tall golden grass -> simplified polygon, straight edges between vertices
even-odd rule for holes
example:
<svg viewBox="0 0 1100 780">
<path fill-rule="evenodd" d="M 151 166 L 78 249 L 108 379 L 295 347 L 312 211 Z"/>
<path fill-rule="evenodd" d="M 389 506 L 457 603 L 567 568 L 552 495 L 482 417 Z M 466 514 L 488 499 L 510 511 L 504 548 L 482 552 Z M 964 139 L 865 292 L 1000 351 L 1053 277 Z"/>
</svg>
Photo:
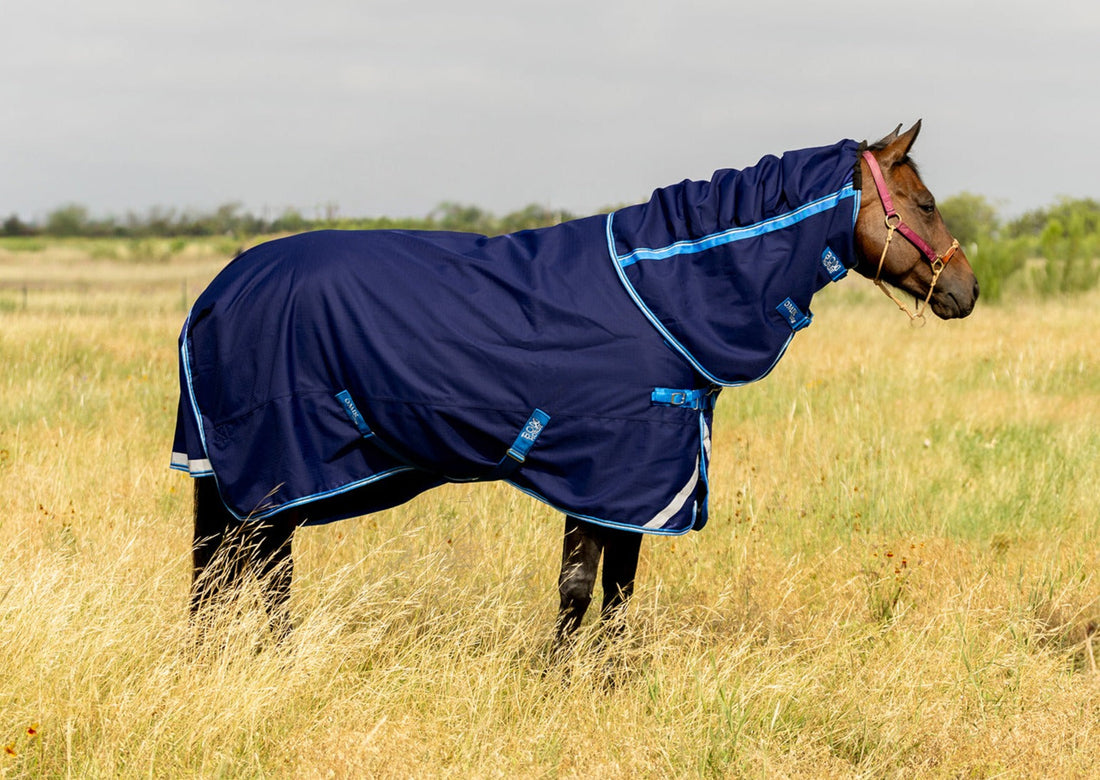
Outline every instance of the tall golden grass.
<svg viewBox="0 0 1100 780">
<path fill-rule="evenodd" d="M 715 427 L 710 525 L 699 534 L 647 541 L 623 638 L 607 646 L 589 621 L 573 659 L 551 667 L 546 651 L 555 615 L 561 517 L 504 485 L 450 486 L 392 511 L 302 531 L 296 540 L 295 631 L 282 645 L 261 650 L 263 620 L 248 608 L 210 628 L 207 643 L 197 647 L 185 613 L 189 569 L 189 479 L 166 469 L 176 403 L 175 341 L 184 302 L 220 264 L 200 252 L 149 262 L 46 250 L 0 254 L 0 751 L 0 774 L 10 777 L 783 776 L 1087 776 L 1100 762 L 1100 687 L 1093 643 L 1100 614 L 1098 525 L 1100 492 L 1100 296 L 979 308 L 971 319 L 914 329 L 862 280 L 849 280 L 819 297 L 815 321 L 765 382 L 722 393 Z"/>
</svg>

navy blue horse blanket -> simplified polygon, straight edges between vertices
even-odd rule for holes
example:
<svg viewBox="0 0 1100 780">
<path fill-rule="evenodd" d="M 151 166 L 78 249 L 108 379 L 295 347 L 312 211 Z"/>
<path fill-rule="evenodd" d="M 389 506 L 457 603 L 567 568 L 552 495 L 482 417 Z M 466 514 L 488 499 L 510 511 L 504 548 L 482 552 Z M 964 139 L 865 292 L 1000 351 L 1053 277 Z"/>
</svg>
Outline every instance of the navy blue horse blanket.
<svg viewBox="0 0 1100 780">
<path fill-rule="evenodd" d="M 214 476 L 226 507 L 240 519 L 259 519 L 297 507 L 306 523 L 326 522 L 393 506 L 444 482 L 500 479 L 566 513 L 603 525 L 675 535 L 706 524 L 711 412 L 719 389 L 760 379 L 772 369 L 797 331 L 811 322 L 810 298 L 854 264 L 853 236 L 860 195 L 857 142 L 772 155 L 744 170 L 720 170 L 708 181 L 687 181 L 659 190 L 645 203 L 551 227 L 495 237 L 428 231 L 319 231 L 272 241 L 245 252 L 226 267 L 195 302 L 179 339 L 181 392 L 172 465 L 195 476 Z"/>
</svg>

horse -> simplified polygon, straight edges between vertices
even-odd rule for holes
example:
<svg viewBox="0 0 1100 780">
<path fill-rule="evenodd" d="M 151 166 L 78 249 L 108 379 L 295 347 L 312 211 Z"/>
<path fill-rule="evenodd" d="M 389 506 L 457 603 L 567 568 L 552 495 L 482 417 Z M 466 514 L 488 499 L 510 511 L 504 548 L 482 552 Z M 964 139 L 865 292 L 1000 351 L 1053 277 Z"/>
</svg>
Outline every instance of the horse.
<svg viewBox="0 0 1100 780">
<path fill-rule="evenodd" d="M 590 605 L 602 558 L 601 626 L 611 628 L 633 594 L 642 535 L 679 534 L 705 526 L 712 412 L 719 391 L 766 377 L 797 331 L 811 324 L 811 295 L 854 270 L 881 288 L 917 324 L 929 310 L 943 320 L 968 316 L 980 290 L 963 250 L 952 237 L 909 154 L 922 123 L 901 133 L 901 125 L 875 144 L 851 141 L 767 157 L 748 169 L 719 169 L 709 181 L 689 181 L 656 190 L 648 202 L 559 225 L 496 237 L 426 231 L 317 231 L 263 243 L 229 263 L 194 304 L 179 339 L 181 394 L 172 466 L 194 476 L 194 537 L 190 610 L 194 617 L 225 604 L 248 578 L 259 578 L 270 624 L 280 635 L 289 630 L 288 603 L 293 572 L 292 541 L 296 528 L 377 512 L 446 482 L 503 480 L 565 514 L 554 647 L 567 648 Z M 916 299 L 913 312 L 890 288 Z"/>
</svg>

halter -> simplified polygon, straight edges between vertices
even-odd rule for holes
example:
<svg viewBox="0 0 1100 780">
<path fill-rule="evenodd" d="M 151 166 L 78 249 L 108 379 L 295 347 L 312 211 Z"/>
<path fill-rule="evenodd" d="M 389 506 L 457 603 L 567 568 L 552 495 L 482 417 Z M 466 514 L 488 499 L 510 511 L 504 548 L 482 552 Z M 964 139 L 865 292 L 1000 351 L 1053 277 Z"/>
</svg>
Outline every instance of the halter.
<svg viewBox="0 0 1100 780">
<path fill-rule="evenodd" d="M 888 231 L 876 274 L 873 282 L 904 312 L 909 316 L 911 323 L 923 325 L 925 321 L 924 315 L 939 277 L 943 270 L 960 246 L 958 240 L 954 238 L 951 246 L 943 256 L 937 255 L 930 245 L 912 230 L 903 220 L 894 206 L 878 162 L 870 151 L 865 151 L 861 154 L 868 164 L 880 199 L 885 212 L 885 223 Z M 899 232 L 916 247 L 930 264 L 933 275 L 926 297 L 914 314 L 880 279 L 886 256 L 895 232 Z"/>
</svg>

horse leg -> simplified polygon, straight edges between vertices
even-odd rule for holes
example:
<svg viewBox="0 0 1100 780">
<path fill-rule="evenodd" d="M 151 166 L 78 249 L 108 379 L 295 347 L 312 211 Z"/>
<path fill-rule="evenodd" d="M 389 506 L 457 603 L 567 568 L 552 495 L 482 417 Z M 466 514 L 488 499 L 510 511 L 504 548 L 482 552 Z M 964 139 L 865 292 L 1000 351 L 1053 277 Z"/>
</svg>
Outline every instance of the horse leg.
<svg viewBox="0 0 1100 780">
<path fill-rule="evenodd" d="M 292 539 L 299 520 L 296 513 L 286 512 L 266 520 L 256 528 L 247 543 L 249 548 L 248 560 L 261 584 L 264 605 L 269 617 L 269 623 L 277 639 L 283 639 L 291 629 L 288 605 L 293 574 Z"/>
<path fill-rule="evenodd" d="M 602 577 L 603 601 L 600 616 L 610 635 L 617 636 L 621 631 L 621 622 L 618 618 L 633 593 L 642 536 L 642 533 L 606 528 L 602 530 L 604 538 L 604 556 Z"/>
<path fill-rule="evenodd" d="M 598 527 L 567 515 L 565 522 L 562 563 L 558 584 L 560 606 L 555 638 L 555 651 L 560 652 L 566 648 L 571 637 L 579 626 L 590 604 L 603 545 Z"/>
<path fill-rule="evenodd" d="M 280 637 L 288 631 L 289 623 L 286 605 L 289 597 L 293 564 L 291 549 L 292 536 L 297 524 L 297 517 L 290 513 L 259 523 L 242 524 L 230 513 L 221 500 L 213 477 L 203 477 L 195 479 L 193 566 L 190 606 L 191 614 L 195 616 L 213 604 L 234 597 L 248 575 L 255 575 L 261 582 L 264 602 L 273 629 Z"/>
<path fill-rule="evenodd" d="M 239 527 L 239 522 L 231 516 L 222 503 L 213 477 L 201 477 L 194 480 L 194 539 L 192 549 L 193 565 L 190 598 L 190 610 L 193 617 L 204 610 L 220 597 L 223 587 L 235 585 L 240 576 L 233 548 L 234 533 Z"/>
</svg>

